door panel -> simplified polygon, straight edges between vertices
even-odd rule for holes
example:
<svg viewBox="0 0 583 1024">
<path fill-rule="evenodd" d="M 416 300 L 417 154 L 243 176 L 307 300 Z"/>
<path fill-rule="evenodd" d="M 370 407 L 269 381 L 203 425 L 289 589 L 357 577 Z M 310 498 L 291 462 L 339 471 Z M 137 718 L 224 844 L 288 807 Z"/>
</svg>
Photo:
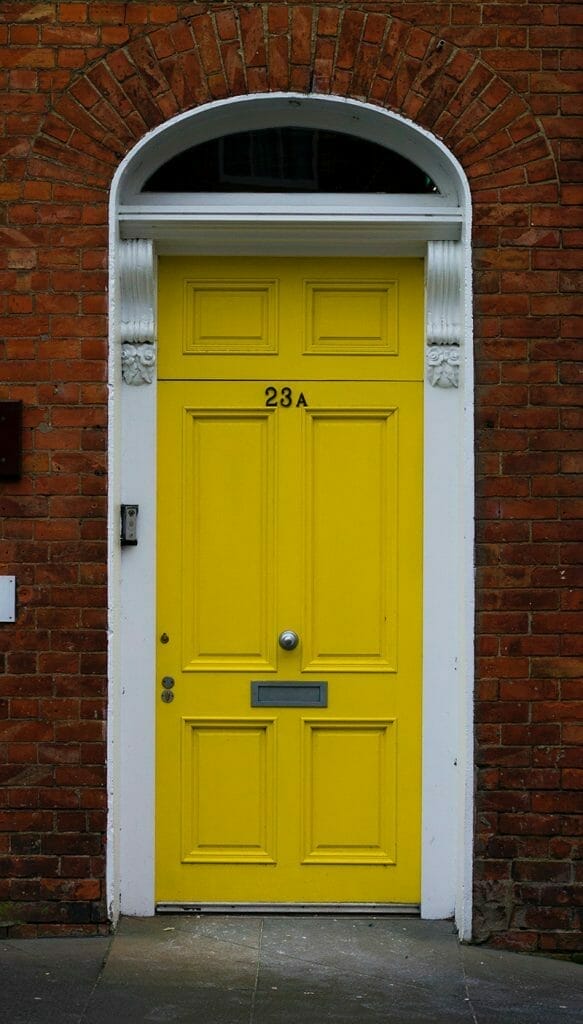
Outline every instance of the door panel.
<svg viewBox="0 0 583 1024">
<path fill-rule="evenodd" d="M 274 439 L 275 417 L 266 410 L 251 411 L 219 408 L 213 409 L 186 408 L 184 413 L 182 474 L 185 486 L 182 535 L 184 631 L 183 663 L 193 671 L 274 667 L 273 575 L 274 559 Z"/>
<path fill-rule="evenodd" d="M 326 721 L 304 721 L 304 755 L 303 770 L 304 788 L 303 823 L 304 855 L 301 863 L 348 865 L 377 864 L 394 865 L 396 853 L 396 759 L 395 720 L 352 720 L 339 721 L 331 719 Z"/>
<path fill-rule="evenodd" d="M 160 345 L 157 368 L 161 379 L 274 379 L 360 379 L 423 380 L 423 261 L 419 259 L 306 259 L 206 257 L 162 257 L 159 266 L 159 334 L 168 341 Z"/>
<path fill-rule="evenodd" d="M 184 285 L 183 354 L 188 356 L 242 353 L 260 355 L 278 353 L 278 318 L 277 281 L 244 281 L 235 280 L 221 281 L 194 280 L 187 278 Z"/>
<path fill-rule="evenodd" d="M 305 314 L 304 353 L 311 355 L 352 355 L 373 354 L 397 357 L 399 332 L 397 290 L 397 281 L 373 282 L 357 282 L 350 280 L 333 279 L 326 281 L 307 280 L 304 285 L 305 295 Z"/>
<path fill-rule="evenodd" d="M 303 491 L 306 502 L 306 563 L 303 602 L 306 612 L 305 634 L 307 663 L 311 667 L 332 672 L 357 668 L 370 671 L 393 669 L 396 661 L 395 640 L 396 572 L 396 473 L 397 409 L 307 410 L 306 415 L 306 461 Z"/>
<path fill-rule="evenodd" d="M 275 863 L 274 836 L 274 721 L 258 718 L 220 719 L 195 719 L 183 717 L 182 750 L 183 805 L 181 809 L 182 829 L 182 863 L 194 863 Z M 227 766 L 235 766 L 237 771 L 229 771 Z"/>
<path fill-rule="evenodd" d="M 161 380 L 159 384 L 158 576 L 159 602 L 159 680 L 174 679 L 171 689 L 158 685 L 157 850 L 157 900 L 164 902 L 418 902 L 420 881 L 421 483 L 422 387 L 418 381 L 284 379 L 276 376 L 253 379 Z M 252 683 L 290 684 L 290 706 L 252 706 Z M 280 302 L 298 261 L 254 261 L 257 279 L 266 280 L 268 263 Z M 339 282 L 338 259 L 309 268 L 314 280 Z M 284 629 L 295 629 L 301 640 L 294 650 L 282 650 L 276 639 Z M 306 289 L 295 289 L 294 324 L 306 320 Z M 328 706 L 313 706 L 313 684 L 327 682 Z M 233 310 L 215 318 L 218 333 L 237 324 Z M 341 324 L 328 312 L 327 335 L 337 345 Z M 359 321 L 346 317 L 345 338 L 356 333 Z M 358 280 L 354 265 L 350 267 L 350 294 L 354 297 Z M 207 340 L 214 330 L 211 314 L 203 324 Z M 370 285 L 370 269 L 363 266 L 361 284 Z M 169 304 L 171 292 L 161 290 L 160 304 Z M 422 340 L 413 333 L 406 343 L 415 348 Z M 159 345 L 172 347 L 172 337 L 161 337 Z M 294 363 L 305 358 L 300 345 Z"/>
</svg>

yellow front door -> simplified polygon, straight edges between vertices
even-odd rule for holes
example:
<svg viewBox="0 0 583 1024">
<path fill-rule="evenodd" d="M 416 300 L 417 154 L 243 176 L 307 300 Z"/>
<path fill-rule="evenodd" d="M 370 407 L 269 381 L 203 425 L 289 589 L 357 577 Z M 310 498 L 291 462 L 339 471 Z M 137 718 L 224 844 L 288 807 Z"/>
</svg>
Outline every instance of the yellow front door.
<svg viewBox="0 0 583 1024">
<path fill-rule="evenodd" d="M 423 268 L 421 260 L 341 259 L 243 259 L 166 257 L 160 260 L 158 567 L 157 901 L 167 903 L 418 903 L 420 884 L 421 493 Z"/>
</svg>

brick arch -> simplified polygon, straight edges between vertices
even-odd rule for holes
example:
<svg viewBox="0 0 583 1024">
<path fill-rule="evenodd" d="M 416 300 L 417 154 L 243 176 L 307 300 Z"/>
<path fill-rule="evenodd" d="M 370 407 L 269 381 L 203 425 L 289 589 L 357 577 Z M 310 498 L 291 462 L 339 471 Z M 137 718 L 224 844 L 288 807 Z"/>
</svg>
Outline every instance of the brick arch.
<svg viewBox="0 0 583 1024">
<path fill-rule="evenodd" d="M 274 91 L 314 92 L 358 99 L 398 112 L 440 137 L 465 167 L 476 202 L 515 204 L 558 200 L 555 162 L 549 145 L 528 105 L 506 82 L 473 54 L 407 22 L 384 14 L 310 4 L 297 7 L 264 4 L 214 9 L 152 31 L 101 58 L 74 81 L 47 116 L 31 151 L 28 174 L 105 191 L 120 160 L 147 132 L 177 114 L 210 101 L 238 95 Z"/>
</svg>

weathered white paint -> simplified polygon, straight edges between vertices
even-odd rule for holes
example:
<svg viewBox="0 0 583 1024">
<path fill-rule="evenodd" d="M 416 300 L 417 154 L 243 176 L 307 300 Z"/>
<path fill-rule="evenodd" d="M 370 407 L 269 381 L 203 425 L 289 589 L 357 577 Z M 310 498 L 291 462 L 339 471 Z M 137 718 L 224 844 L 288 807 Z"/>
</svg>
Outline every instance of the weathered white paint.
<svg viewBox="0 0 583 1024">
<path fill-rule="evenodd" d="M 145 236 L 155 239 L 159 251 L 320 254 L 339 253 L 423 253 L 423 239 L 458 238 L 461 229 L 463 284 L 448 313 L 461 323 L 460 388 L 441 389 L 426 385 L 425 423 L 423 852 L 422 915 L 427 918 L 455 916 L 462 939 L 471 935 L 473 769 L 472 746 L 473 640 L 473 438 L 470 240 L 470 196 L 463 170 L 439 140 L 399 116 L 365 104 L 333 98 L 270 94 L 212 103 L 183 114 L 147 135 L 123 161 L 114 179 L 111 197 L 111 319 L 110 656 L 109 767 L 110 805 L 108 895 L 113 914 L 151 915 L 154 911 L 154 723 L 158 688 L 155 675 L 155 501 L 156 387 L 120 385 L 119 356 L 118 250 L 120 238 L 141 225 Z M 312 196 L 309 218 L 290 203 L 290 214 L 277 209 L 244 231 L 237 219 L 237 205 L 207 213 L 182 196 L 169 212 L 137 203 L 138 188 L 155 168 L 185 147 L 231 131 L 284 123 L 312 125 L 353 132 L 391 147 L 424 167 L 441 188 L 441 211 L 404 211 L 402 202 L 383 196 L 383 212 L 366 212 L 345 195 L 343 209 L 334 208 L 319 196 Z M 139 547 L 119 552 L 119 501 L 140 503 Z M 187 216 L 180 220 L 180 201 Z M 448 219 L 445 206 L 456 215 Z"/>
</svg>

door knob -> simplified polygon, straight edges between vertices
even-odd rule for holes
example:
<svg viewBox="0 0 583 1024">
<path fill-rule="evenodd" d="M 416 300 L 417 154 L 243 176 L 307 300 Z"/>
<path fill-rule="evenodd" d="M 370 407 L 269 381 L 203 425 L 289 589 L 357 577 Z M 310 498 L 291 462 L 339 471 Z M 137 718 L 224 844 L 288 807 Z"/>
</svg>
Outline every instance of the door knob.
<svg viewBox="0 0 583 1024">
<path fill-rule="evenodd" d="M 294 630 L 283 630 L 278 637 L 280 647 L 285 650 L 291 651 L 297 647 L 299 642 L 299 636 Z"/>
</svg>

